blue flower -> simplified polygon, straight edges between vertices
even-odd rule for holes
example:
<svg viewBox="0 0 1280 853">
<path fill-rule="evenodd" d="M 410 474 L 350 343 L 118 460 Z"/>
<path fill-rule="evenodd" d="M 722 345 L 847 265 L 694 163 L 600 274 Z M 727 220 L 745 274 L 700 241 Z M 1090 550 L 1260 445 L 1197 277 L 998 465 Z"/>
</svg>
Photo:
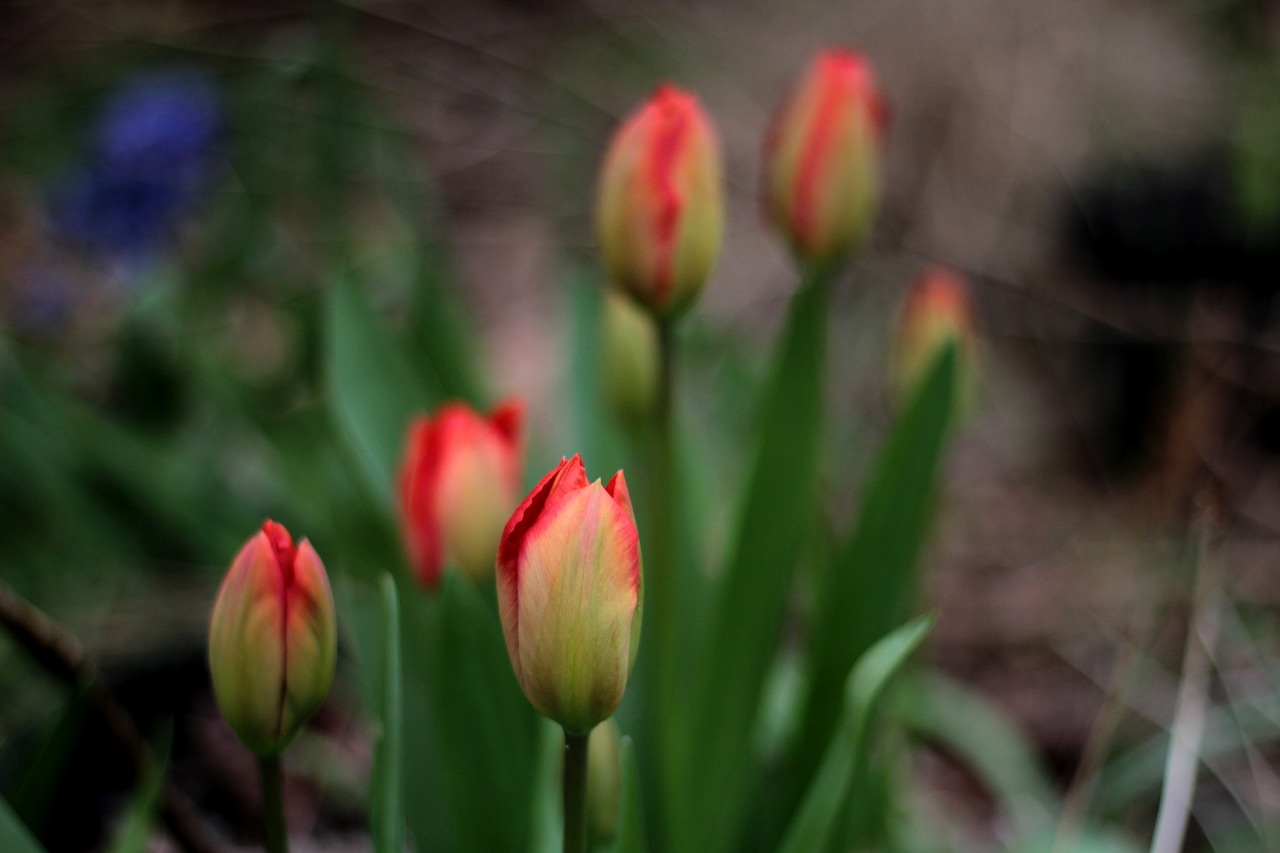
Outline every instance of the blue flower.
<svg viewBox="0 0 1280 853">
<path fill-rule="evenodd" d="M 56 236 L 85 249 L 119 259 L 142 261 L 163 250 L 179 220 L 190 212 L 209 184 L 222 139 L 223 115 L 217 92 L 205 78 L 192 74 L 169 72 L 135 77 L 113 92 L 94 127 L 88 160 L 49 200 L 49 223 Z"/>
</svg>

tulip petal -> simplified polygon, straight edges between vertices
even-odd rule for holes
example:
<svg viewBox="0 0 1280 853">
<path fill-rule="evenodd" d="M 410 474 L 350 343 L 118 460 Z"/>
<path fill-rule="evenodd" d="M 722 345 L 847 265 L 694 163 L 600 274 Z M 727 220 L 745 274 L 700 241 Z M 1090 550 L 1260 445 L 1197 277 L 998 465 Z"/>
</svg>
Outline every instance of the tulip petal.
<svg viewBox="0 0 1280 853">
<path fill-rule="evenodd" d="M 524 416 L 524 404 L 518 400 L 507 400 L 492 410 L 489 415 L 489 424 L 518 452 L 522 444 Z"/>
<path fill-rule="evenodd" d="M 439 478 L 439 469 L 442 463 L 443 449 L 438 421 L 424 416 L 412 422 L 407 443 L 408 451 L 401 471 L 400 492 L 401 511 L 411 563 L 420 581 L 431 590 L 437 586 L 443 565 L 444 553 L 436 509 L 436 492 L 434 485 Z"/>
<path fill-rule="evenodd" d="M 631 660 L 631 627 L 637 604 L 638 540 L 633 521 L 622 507 L 596 481 L 549 507 L 529 531 L 520 555 L 520 571 L 517 579 L 520 622 L 515 628 L 518 635 L 516 671 L 531 701 L 538 709 L 573 731 L 585 731 L 615 711 L 625 688 Z"/>
</svg>

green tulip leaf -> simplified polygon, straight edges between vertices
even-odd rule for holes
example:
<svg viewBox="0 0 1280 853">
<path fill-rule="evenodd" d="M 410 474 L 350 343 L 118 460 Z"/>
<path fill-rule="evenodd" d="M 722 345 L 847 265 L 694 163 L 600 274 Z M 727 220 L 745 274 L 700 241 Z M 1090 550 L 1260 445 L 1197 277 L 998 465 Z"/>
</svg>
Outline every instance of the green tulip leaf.
<svg viewBox="0 0 1280 853">
<path fill-rule="evenodd" d="M 401 853 L 404 848 L 404 814 L 402 801 L 403 697 L 401 659 L 400 611 L 395 581 L 390 574 L 384 574 L 381 579 L 383 642 L 376 711 L 378 720 L 378 729 L 372 785 L 371 816 L 375 853 Z"/>
<path fill-rule="evenodd" d="M 670 843 L 678 849 L 718 851 L 732 843 L 755 772 L 750 768 L 752 735 L 767 673 L 774 658 L 794 567 L 812 523 L 817 488 L 826 341 L 828 280 L 820 278 L 807 282 L 795 296 L 761 405 L 758 437 L 734 543 L 712 599 L 708 629 L 686 711 L 691 722 L 678 755 L 678 771 L 670 775 L 685 786 L 668 792 Z"/>
<path fill-rule="evenodd" d="M 325 383 L 331 417 L 353 458 L 357 461 L 372 496 L 389 513 L 393 492 L 394 474 L 402 450 L 406 430 L 412 416 L 430 403 L 404 354 L 353 281 L 344 275 L 332 284 L 328 296 Z"/>
<path fill-rule="evenodd" d="M 903 680 L 894 697 L 892 715 L 912 734 L 938 744 L 968 767 L 986 787 L 1021 836 L 1029 836 L 1049 830 L 1060 806 L 1051 784 L 1039 766 L 1032 746 L 1009 718 L 978 692 L 954 680 L 938 674 L 927 674 Z"/>
<path fill-rule="evenodd" d="M 809 664 L 809 690 L 792 767 L 791 801 L 814 772 L 840 712 L 844 677 L 856 659 L 903 617 L 915 589 L 916 566 L 932 516 L 937 476 L 953 411 L 956 349 L 950 344 L 940 354 L 883 445 L 863 493 L 860 512 L 849 541 L 837 551 L 827 576 L 819 578 L 813 627 L 808 644 Z"/>
<path fill-rule="evenodd" d="M 799 808 L 788 829 L 779 849 L 780 853 L 813 853 L 827 848 L 851 800 L 860 793 L 855 787 L 857 780 L 868 778 L 867 764 L 871 728 L 880 701 L 891 680 L 923 640 L 931 628 L 932 620 L 922 616 L 901 627 L 872 646 L 858 661 L 846 681 L 839 723 L 823 757 L 817 775 L 812 778 Z"/>
<path fill-rule="evenodd" d="M 6 801 L 0 798 L 0 849 L 12 853 L 44 853 L 44 849 L 36 840 L 27 828 L 19 819 Z"/>
</svg>

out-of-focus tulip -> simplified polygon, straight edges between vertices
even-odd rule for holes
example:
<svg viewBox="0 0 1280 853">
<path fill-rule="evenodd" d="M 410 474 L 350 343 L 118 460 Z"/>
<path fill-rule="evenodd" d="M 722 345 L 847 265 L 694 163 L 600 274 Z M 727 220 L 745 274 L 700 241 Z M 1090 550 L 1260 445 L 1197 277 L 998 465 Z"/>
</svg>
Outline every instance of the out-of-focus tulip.
<svg viewBox="0 0 1280 853">
<path fill-rule="evenodd" d="M 271 756 L 283 749 L 328 695 L 335 671 L 337 637 L 332 593 L 323 564 L 307 539 L 295 545 L 285 527 L 269 520 L 239 552 L 223 582 L 212 614 L 209 639 L 209 659 L 215 695 L 221 712 L 239 738 L 259 756 Z"/>
<path fill-rule="evenodd" d="M 573 733 L 583 734 L 613 714 L 621 700 L 639 642 L 642 575 L 639 540 L 630 496 L 621 470 L 603 487 L 599 480 L 588 483 L 580 455 L 563 461 L 534 488 L 512 515 L 503 532 L 497 560 L 497 589 L 504 636 L 516 677 L 535 709 Z"/>
<path fill-rule="evenodd" d="M 660 377 L 660 345 L 658 331 L 652 318 L 627 297 L 610 287 L 606 292 L 603 310 L 602 370 L 606 402 L 626 422 L 642 422 L 647 419 L 656 402 Z"/>
<path fill-rule="evenodd" d="M 861 245 L 869 231 L 879 197 L 880 151 L 887 113 L 870 66 L 863 56 L 844 50 L 829 50 L 819 55 L 774 119 L 766 140 L 767 198 L 773 220 L 790 242 L 797 256 L 809 267 L 824 267 Z"/>
<path fill-rule="evenodd" d="M 521 470 L 523 406 L 510 400 L 483 417 L 462 403 L 445 404 L 433 416 L 418 418 L 410 427 L 400 475 L 400 508 L 407 551 L 418 578 L 429 590 L 437 587 L 447 560 L 453 560 L 477 581 L 491 576 L 500 533 L 519 496 Z"/>
<path fill-rule="evenodd" d="M 688 307 L 697 298 L 719 255 L 723 230 L 724 206 L 719 149 L 714 129 L 694 96 L 671 85 L 662 85 L 619 129 L 607 149 L 599 181 L 597 215 L 598 235 L 605 264 L 614 281 L 657 316 L 671 316 Z"/>
<path fill-rule="evenodd" d="M 892 361 L 893 369 L 891 380 L 900 401 L 906 401 L 914 394 L 945 345 L 953 341 L 956 348 L 956 396 L 958 410 L 962 412 L 972 405 L 976 393 L 978 344 L 977 331 L 967 285 L 960 275 L 946 268 L 934 267 L 923 272 L 913 285 L 903 305 Z"/>
<path fill-rule="evenodd" d="M 593 846 L 602 846 L 612 841 L 617 834 L 621 793 L 621 735 L 615 722 L 611 719 L 595 727 L 590 734 L 588 758 L 587 791 L 588 830 Z"/>
</svg>

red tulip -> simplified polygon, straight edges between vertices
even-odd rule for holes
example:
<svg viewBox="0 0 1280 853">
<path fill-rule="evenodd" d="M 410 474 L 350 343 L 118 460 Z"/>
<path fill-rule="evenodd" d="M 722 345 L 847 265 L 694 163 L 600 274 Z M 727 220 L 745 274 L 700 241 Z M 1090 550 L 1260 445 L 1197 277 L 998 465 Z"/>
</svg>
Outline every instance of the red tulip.
<svg viewBox="0 0 1280 853">
<path fill-rule="evenodd" d="M 612 714 L 621 700 L 638 645 L 642 575 L 639 540 L 629 493 L 621 470 L 603 487 L 598 479 L 589 484 L 579 455 L 563 461 L 536 486 L 512 515 L 503 532 L 497 560 L 498 597 L 505 642 L 518 680 L 535 709 L 575 733 L 585 733 Z"/>
<path fill-rule="evenodd" d="M 766 141 L 768 203 L 773 218 L 803 262 L 810 265 L 825 265 L 860 245 L 868 233 L 879 196 L 880 151 L 887 113 L 869 63 L 860 55 L 844 50 L 830 50 L 819 55 L 776 117 Z"/>
<path fill-rule="evenodd" d="M 447 560 L 452 560 L 475 579 L 488 578 L 493 568 L 500 532 L 519 495 L 520 482 L 523 406 L 512 400 L 496 408 L 486 419 L 462 403 L 446 404 L 432 416 L 417 419 L 410 428 L 400 476 L 400 506 L 408 555 L 420 581 L 431 590 L 437 586 Z"/>
<path fill-rule="evenodd" d="M 222 583 L 212 614 L 209 638 L 209 661 L 215 695 L 222 714 L 240 739 L 258 755 L 267 756 L 280 752 L 327 696 L 334 676 L 337 636 L 332 595 L 323 564 L 307 539 L 295 545 L 285 527 L 268 520 L 240 551 Z"/>
<path fill-rule="evenodd" d="M 942 267 L 933 267 L 921 274 L 912 287 L 903 306 L 893 356 L 893 383 L 899 398 L 905 399 L 917 389 L 945 345 L 952 342 L 956 345 L 957 395 L 961 412 L 971 404 L 976 393 L 978 336 L 967 285 L 961 275 Z"/>
<path fill-rule="evenodd" d="M 606 267 L 617 284 L 657 316 L 673 315 L 689 306 L 699 294 L 719 254 L 723 228 L 724 208 L 719 148 L 714 130 L 695 97 L 671 85 L 664 85 L 618 129 L 606 153 L 599 181 L 597 219 L 600 244 Z"/>
</svg>

